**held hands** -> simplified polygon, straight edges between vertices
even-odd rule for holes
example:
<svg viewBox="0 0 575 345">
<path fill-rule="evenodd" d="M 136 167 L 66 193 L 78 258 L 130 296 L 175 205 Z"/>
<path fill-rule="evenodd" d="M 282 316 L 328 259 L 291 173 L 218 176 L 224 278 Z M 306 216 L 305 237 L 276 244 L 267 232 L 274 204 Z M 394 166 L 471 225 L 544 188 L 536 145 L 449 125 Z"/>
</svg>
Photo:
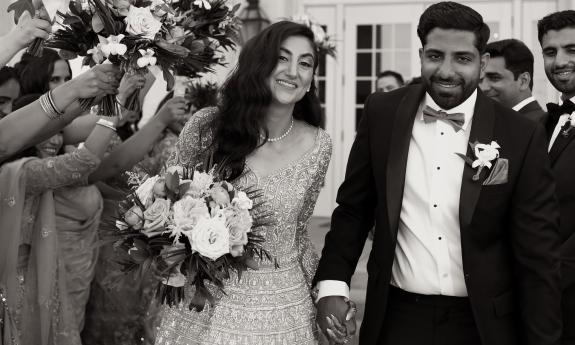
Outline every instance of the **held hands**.
<svg viewBox="0 0 575 345">
<path fill-rule="evenodd" d="M 347 298 L 340 296 L 327 296 L 321 298 L 317 304 L 317 310 L 316 321 L 319 329 L 327 338 L 331 344 L 346 344 L 356 332 L 356 324 L 355 315 L 357 311 L 356 304 Z"/>
<path fill-rule="evenodd" d="M 71 90 L 78 99 L 88 99 L 103 96 L 109 94 L 117 94 L 118 90 L 119 82 L 118 76 L 120 72 L 118 67 L 111 64 L 100 64 L 102 65 L 97 65 L 73 79 L 69 82 Z"/>
</svg>

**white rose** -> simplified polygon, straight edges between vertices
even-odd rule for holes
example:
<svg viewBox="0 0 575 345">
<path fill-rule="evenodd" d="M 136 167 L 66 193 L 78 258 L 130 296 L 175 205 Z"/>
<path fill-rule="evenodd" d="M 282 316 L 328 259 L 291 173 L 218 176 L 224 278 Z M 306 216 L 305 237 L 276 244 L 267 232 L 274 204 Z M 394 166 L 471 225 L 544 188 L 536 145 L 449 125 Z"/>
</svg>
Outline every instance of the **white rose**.
<svg viewBox="0 0 575 345">
<path fill-rule="evenodd" d="M 230 248 L 229 233 L 223 221 L 219 218 L 201 218 L 192 231 L 186 233 L 191 243 L 192 250 L 198 252 L 199 254 L 212 260 L 216 260 L 222 256 L 229 253 Z"/>
<path fill-rule="evenodd" d="M 492 163 L 490 162 L 499 157 L 499 153 L 498 149 L 501 147 L 494 141 L 489 144 L 479 144 L 479 143 L 475 145 L 475 155 L 477 159 L 473 162 L 472 167 L 475 168 L 479 166 L 485 166 L 491 169 Z"/>
<path fill-rule="evenodd" d="M 126 31 L 131 34 L 136 35 L 141 35 L 145 38 L 153 40 L 163 24 L 159 20 L 155 18 L 151 12 L 149 7 L 142 7 L 130 6 L 129 12 L 125 19 L 125 23 L 127 24 Z"/>
<path fill-rule="evenodd" d="M 143 213 L 142 209 L 138 206 L 133 206 L 132 208 L 127 211 L 124 215 L 124 219 L 125 223 L 132 227 L 136 230 L 140 230 L 142 228 L 144 221 Z"/>
<path fill-rule="evenodd" d="M 140 185 L 136 190 L 136 194 L 145 207 L 149 207 L 153 203 L 154 195 L 154 187 L 157 181 L 160 180 L 160 176 L 157 175 L 149 178 Z"/>
<path fill-rule="evenodd" d="M 241 191 L 238 191 L 232 201 L 232 205 L 239 208 L 240 209 L 244 210 L 248 210 L 252 208 L 253 204 L 252 200 L 248 198 L 246 193 Z"/>
<path fill-rule="evenodd" d="M 175 202 L 173 206 L 173 218 L 174 226 L 181 229 L 181 231 L 187 231 L 192 229 L 197 224 L 200 219 L 209 218 L 209 211 L 206 204 L 203 199 L 195 199 L 186 195 L 185 197 Z"/>
<path fill-rule="evenodd" d="M 157 198 L 151 206 L 146 209 L 143 214 L 144 218 L 144 222 L 143 233 L 148 237 L 160 234 L 161 232 L 165 231 L 165 225 L 169 218 L 170 208 L 170 201 L 165 199 Z"/>
<path fill-rule="evenodd" d="M 209 188 L 213 183 L 213 177 L 210 173 L 197 172 L 197 170 L 194 174 L 193 179 L 193 184 L 197 186 L 200 190 L 205 191 L 207 191 Z"/>
</svg>

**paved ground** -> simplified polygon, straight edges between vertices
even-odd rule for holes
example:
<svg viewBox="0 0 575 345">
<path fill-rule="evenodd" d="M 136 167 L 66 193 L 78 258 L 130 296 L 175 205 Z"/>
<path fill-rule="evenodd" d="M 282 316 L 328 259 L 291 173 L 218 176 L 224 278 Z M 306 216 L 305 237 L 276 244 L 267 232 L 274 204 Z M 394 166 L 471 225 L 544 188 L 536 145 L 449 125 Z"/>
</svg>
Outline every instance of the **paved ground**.
<svg viewBox="0 0 575 345">
<path fill-rule="evenodd" d="M 366 266 L 372 243 L 368 240 L 365 246 L 361 257 L 358 263 L 355 274 L 352 279 L 350 295 L 352 300 L 355 301 L 358 307 L 358 326 L 360 325 L 363 317 L 365 302 L 365 297 L 367 282 L 367 275 Z M 323 247 L 325 235 L 329 229 L 329 225 L 330 219 L 321 217 L 313 217 L 311 221 L 309 230 L 311 239 L 319 254 Z M 348 344 L 353 345 L 357 344 L 357 338 Z"/>
</svg>

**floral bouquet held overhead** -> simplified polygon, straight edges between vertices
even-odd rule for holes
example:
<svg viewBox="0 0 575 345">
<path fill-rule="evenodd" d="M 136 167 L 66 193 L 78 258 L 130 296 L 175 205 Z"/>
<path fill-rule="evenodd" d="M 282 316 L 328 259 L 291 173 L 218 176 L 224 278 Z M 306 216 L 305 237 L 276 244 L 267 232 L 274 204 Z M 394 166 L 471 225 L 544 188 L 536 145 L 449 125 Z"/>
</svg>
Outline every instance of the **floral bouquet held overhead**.
<svg viewBox="0 0 575 345">
<path fill-rule="evenodd" d="M 124 73 L 147 73 L 148 68 L 155 65 L 161 68 L 170 91 L 174 84 L 174 74 L 195 78 L 201 73 L 212 71 L 212 65 L 223 64 L 218 53 L 219 48 L 228 49 L 234 47 L 239 27 L 239 20 L 234 16 L 238 6 L 231 8 L 227 7 L 226 0 L 181 0 L 177 1 L 163 0 L 70 0 L 69 13 L 59 13 L 62 28 L 54 33 L 46 46 L 60 49 L 60 55 L 67 59 L 83 56 L 85 65 L 108 63 L 118 64 Z M 103 115 L 117 115 L 118 109 L 115 98 L 110 96 L 101 101 L 100 108 Z M 125 106 L 130 110 L 135 110 L 137 93 L 126 101 Z M 90 106 L 93 100 L 86 100 L 83 105 Z"/>
<path fill-rule="evenodd" d="M 231 270 L 237 271 L 238 277 L 248 268 L 258 269 L 258 260 L 274 260 L 262 246 L 265 237 L 257 231 L 264 225 L 269 225 L 269 215 L 265 213 L 265 207 L 257 190 L 238 191 L 232 184 L 218 178 L 222 174 L 216 167 L 204 172 L 179 166 L 168 167 L 165 174 L 141 178 L 136 174 L 131 174 L 130 182 L 135 186 L 135 192 L 122 204 L 121 215 L 112 230 L 116 248 L 122 249 L 124 271 L 139 271 L 142 275 L 152 269 L 159 277 L 157 295 L 162 303 L 174 306 L 183 300 L 186 283 L 193 287 L 194 295 L 188 308 L 202 311 L 207 301 L 213 306 L 214 296 L 208 287 L 219 289 L 225 293 L 224 280 L 229 279 Z"/>
</svg>

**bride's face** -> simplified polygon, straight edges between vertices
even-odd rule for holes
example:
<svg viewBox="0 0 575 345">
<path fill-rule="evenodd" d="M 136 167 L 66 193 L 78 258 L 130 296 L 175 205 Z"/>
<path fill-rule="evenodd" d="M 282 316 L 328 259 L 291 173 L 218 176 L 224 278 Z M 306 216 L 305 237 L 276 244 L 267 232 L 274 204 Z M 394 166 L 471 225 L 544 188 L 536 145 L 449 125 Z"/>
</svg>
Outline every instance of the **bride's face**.
<svg viewBox="0 0 575 345">
<path fill-rule="evenodd" d="M 303 98 L 310 86 L 313 79 L 314 67 L 314 51 L 311 43 L 306 37 L 300 36 L 290 36 L 282 43 L 276 67 L 272 72 L 268 80 L 272 96 L 272 103 L 287 105 L 294 104 Z"/>
</svg>

